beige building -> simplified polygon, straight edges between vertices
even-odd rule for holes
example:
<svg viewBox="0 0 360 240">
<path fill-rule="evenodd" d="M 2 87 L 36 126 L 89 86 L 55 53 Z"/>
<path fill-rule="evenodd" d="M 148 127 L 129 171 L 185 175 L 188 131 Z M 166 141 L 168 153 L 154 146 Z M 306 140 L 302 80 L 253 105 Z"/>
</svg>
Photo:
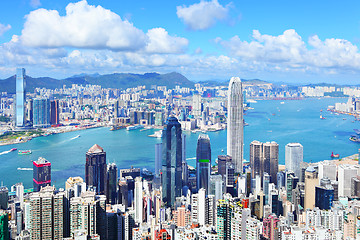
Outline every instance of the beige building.
<svg viewBox="0 0 360 240">
<path fill-rule="evenodd" d="M 315 187 L 319 184 L 318 175 L 314 167 L 312 166 L 310 166 L 306 169 L 305 174 L 305 196 L 304 207 L 306 209 L 313 209 L 315 206 Z"/>
</svg>

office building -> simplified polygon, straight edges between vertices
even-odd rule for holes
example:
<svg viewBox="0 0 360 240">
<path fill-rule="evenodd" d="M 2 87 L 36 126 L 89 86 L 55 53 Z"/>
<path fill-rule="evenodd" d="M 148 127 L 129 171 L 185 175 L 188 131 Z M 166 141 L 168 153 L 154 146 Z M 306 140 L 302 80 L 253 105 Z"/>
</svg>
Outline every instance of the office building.
<svg viewBox="0 0 360 240">
<path fill-rule="evenodd" d="M 30 195 L 30 231 L 31 239 L 63 239 L 64 219 L 64 192 L 55 193 L 55 188 L 52 186 L 47 186 L 42 188 L 40 192 L 35 192 Z"/>
<path fill-rule="evenodd" d="M 231 156 L 235 167 L 235 172 L 243 173 L 243 102 L 242 83 L 239 77 L 231 77 L 228 90 L 228 101 L 227 132 L 227 155 Z"/>
<path fill-rule="evenodd" d="M 250 165 L 252 178 L 255 178 L 256 175 L 262 175 L 262 169 L 263 155 L 262 150 L 263 152 L 262 145 L 263 145 L 261 142 L 257 141 L 252 141 L 250 145 Z"/>
<path fill-rule="evenodd" d="M 0 240 L 9 240 L 10 238 L 9 234 L 9 230 L 8 226 L 9 216 L 7 212 L 3 210 L 0 210 Z"/>
<path fill-rule="evenodd" d="M 315 187 L 315 206 L 322 210 L 330 210 L 332 206 L 334 199 L 334 189 L 331 183 L 330 179 L 326 178 L 322 178 L 324 179 L 321 179 L 321 185 Z"/>
<path fill-rule="evenodd" d="M 50 102 L 50 124 L 53 125 L 58 125 L 60 123 L 59 118 L 60 109 L 59 108 L 59 100 L 54 100 Z"/>
<path fill-rule="evenodd" d="M 182 184 L 183 186 L 187 186 L 189 185 L 188 180 L 189 182 L 189 174 L 188 167 L 186 159 L 186 135 L 182 135 Z"/>
<path fill-rule="evenodd" d="M 37 98 L 33 100 L 33 127 L 36 128 L 45 128 L 50 127 L 50 101 L 49 99 L 41 98 Z"/>
<path fill-rule="evenodd" d="M 225 177 L 226 173 L 226 164 L 228 163 L 232 163 L 232 157 L 227 155 L 219 155 L 218 158 L 218 172 L 221 176 Z"/>
<path fill-rule="evenodd" d="M 161 165 L 162 161 L 161 163 L 162 157 L 162 143 L 159 143 L 155 144 L 155 170 L 154 175 L 155 177 L 159 177 L 161 172 Z"/>
<path fill-rule="evenodd" d="M 351 180 L 352 178 L 357 176 L 358 170 L 358 166 L 352 165 L 339 165 L 338 168 L 338 196 L 341 197 L 349 197 L 351 194 Z"/>
<path fill-rule="evenodd" d="M 15 123 L 16 127 L 25 127 L 26 122 L 25 113 L 26 92 L 25 70 L 24 68 L 17 68 L 16 73 L 16 96 L 15 103 L 16 101 L 15 108 L 15 119 L 16 117 Z"/>
<path fill-rule="evenodd" d="M 292 171 L 296 174 L 294 175 L 300 178 L 301 174 L 301 169 L 300 167 L 303 161 L 303 146 L 299 143 L 288 143 L 285 147 L 285 166 L 286 170 Z"/>
<path fill-rule="evenodd" d="M 141 177 L 137 177 L 135 180 L 135 185 L 134 202 L 135 218 L 135 222 L 138 223 L 142 223 L 143 221 L 143 184 L 142 179 Z"/>
<path fill-rule="evenodd" d="M 106 153 L 99 145 L 96 144 L 90 148 L 86 154 L 85 175 L 85 181 L 88 188 L 90 187 L 95 189 L 95 190 L 97 194 L 106 195 L 107 172 Z"/>
<path fill-rule="evenodd" d="M 268 173 L 270 176 L 270 183 L 272 183 L 276 184 L 277 182 L 278 163 L 279 157 L 279 145 L 275 142 L 267 142 L 263 144 L 263 161 L 264 165 L 263 170 L 264 173 Z"/>
<path fill-rule="evenodd" d="M 7 210 L 8 206 L 9 195 L 9 191 L 7 187 L 0 187 L 0 209 Z"/>
<path fill-rule="evenodd" d="M 319 182 L 318 178 L 317 173 L 313 166 L 309 166 L 306 170 L 305 175 L 305 196 L 304 209 L 313 209 L 315 206 L 315 188 L 318 184 Z"/>
<path fill-rule="evenodd" d="M 41 190 L 41 188 L 46 186 L 51 185 L 51 163 L 47 160 L 45 158 L 39 157 L 39 159 L 38 160 L 33 162 L 33 186 L 34 192 L 37 192 Z"/>
<path fill-rule="evenodd" d="M 356 177 L 352 177 L 351 180 L 351 197 L 360 197 L 360 177 L 358 174 Z"/>
<path fill-rule="evenodd" d="M 110 163 L 112 164 L 108 164 L 107 169 L 107 192 L 106 190 L 107 196 L 107 202 L 112 205 L 117 203 L 117 194 L 118 176 L 118 169 L 115 163 Z"/>
<path fill-rule="evenodd" d="M 162 187 L 163 201 L 166 206 L 173 206 L 176 198 L 177 197 L 181 196 L 182 182 L 182 136 L 181 125 L 175 117 L 169 117 L 165 127 L 162 134 L 162 141 L 163 145 L 162 154 Z"/>
<path fill-rule="evenodd" d="M 201 107 L 201 103 L 202 99 L 200 95 L 198 94 L 194 94 L 192 98 L 192 114 L 196 117 L 200 117 L 201 115 L 202 110 Z"/>
<path fill-rule="evenodd" d="M 208 135 L 201 134 L 198 138 L 197 144 L 196 155 L 196 168 L 197 184 L 197 188 L 198 190 L 202 188 L 206 190 L 207 194 L 209 190 L 209 181 L 211 170 L 211 150 L 210 139 Z"/>
</svg>

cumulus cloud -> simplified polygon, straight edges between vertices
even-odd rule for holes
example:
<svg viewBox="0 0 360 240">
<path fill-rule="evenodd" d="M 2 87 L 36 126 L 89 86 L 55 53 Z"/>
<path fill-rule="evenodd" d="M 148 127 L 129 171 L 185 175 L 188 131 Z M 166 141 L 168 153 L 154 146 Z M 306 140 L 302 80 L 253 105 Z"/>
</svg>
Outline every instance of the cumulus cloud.
<svg viewBox="0 0 360 240">
<path fill-rule="evenodd" d="M 122 20 L 120 16 L 100 6 L 96 6 L 88 5 L 87 1 L 84 0 L 76 3 L 70 3 L 66 8 L 66 16 L 60 16 L 58 11 L 54 10 L 39 9 L 31 12 L 26 18 L 21 38 L 25 45 L 35 47 L 62 47 L 66 46 L 86 48 L 102 49 L 106 48 L 116 50 L 132 50 L 144 47 L 146 43 L 146 35 L 126 20 Z"/>
<path fill-rule="evenodd" d="M 188 6 L 182 5 L 184 6 L 177 6 L 177 15 L 187 26 L 191 30 L 204 30 L 209 28 L 215 25 L 216 21 L 220 20 L 224 20 L 228 18 L 230 5 L 223 6 L 216 0 L 209 1 L 205 1 L 201 0 L 201 2 Z"/>
<path fill-rule="evenodd" d="M 7 24 L 9 25 L 5 25 L 0 23 L 0 36 L 1 36 L 7 31 L 11 29 L 11 25 Z"/>
<path fill-rule="evenodd" d="M 262 34 L 257 30 L 253 30 L 252 41 L 242 41 L 237 35 L 226 41 L 218 38 L 213 42 L 219 43 L 227 49 L 230 55 L 241 59 L 245 61 L 251 61 L 255 64 L 265 66 L 269 69 L 277 71 L 306 70 L 312 70 L 317 71 L 320 69 L 331 68 L 342 70 L 353 70 L 360 71 L 360 54 L 357 46 L 346 40 L 342 39 L 326 39 L 323 41 L 316 35 L 309 37 L 307 44 L 295 30 L 289 29 L 282 34 L 277 36 Z M 329 72 L 328 69 L 324 72 Z"/>
<path fill-rule="evenodd" d="M 188 45 L 188 40 L 182 37 L 170 36 L 166 30 L 162 28 L 153 28 L 153 29 L 148 30 L 147 35 L 149 39 L 148 45 L 146 47 L 146 51 L 150 53 L 180 53 L 184 52 Z"/>
</svg>

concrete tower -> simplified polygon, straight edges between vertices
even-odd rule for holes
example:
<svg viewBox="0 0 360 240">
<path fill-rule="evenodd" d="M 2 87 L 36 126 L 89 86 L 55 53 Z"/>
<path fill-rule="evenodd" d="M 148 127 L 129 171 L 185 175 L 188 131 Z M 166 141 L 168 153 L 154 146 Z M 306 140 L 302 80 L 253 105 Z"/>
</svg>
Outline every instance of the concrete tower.
<svg viewBox="0 0 360 240">
<path fill-rule="evenodd" d="M 243 172 L 243 162 L 243 102 L 242 83 L 239 77 L 232 77 L 230 80 L 228 92 L 228 106 L 227 129 L 227 155 L 230 155 L 234 164 L 236 172 Z"/>
</svg>

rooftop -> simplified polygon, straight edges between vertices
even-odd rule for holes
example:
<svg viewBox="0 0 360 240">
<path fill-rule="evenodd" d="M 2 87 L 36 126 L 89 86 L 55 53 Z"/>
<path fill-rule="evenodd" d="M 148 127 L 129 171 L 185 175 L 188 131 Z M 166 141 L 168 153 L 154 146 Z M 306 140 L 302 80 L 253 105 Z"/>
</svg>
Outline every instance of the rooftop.
<svg viewBox="0 0 360 240">
<path fill-rule="evenodd" d="M 97 144 L 93 145 L 88 151 L 88 153 L 99 153 L 104 152 L 103 148 L 101 147 Z"/>
</svg>

